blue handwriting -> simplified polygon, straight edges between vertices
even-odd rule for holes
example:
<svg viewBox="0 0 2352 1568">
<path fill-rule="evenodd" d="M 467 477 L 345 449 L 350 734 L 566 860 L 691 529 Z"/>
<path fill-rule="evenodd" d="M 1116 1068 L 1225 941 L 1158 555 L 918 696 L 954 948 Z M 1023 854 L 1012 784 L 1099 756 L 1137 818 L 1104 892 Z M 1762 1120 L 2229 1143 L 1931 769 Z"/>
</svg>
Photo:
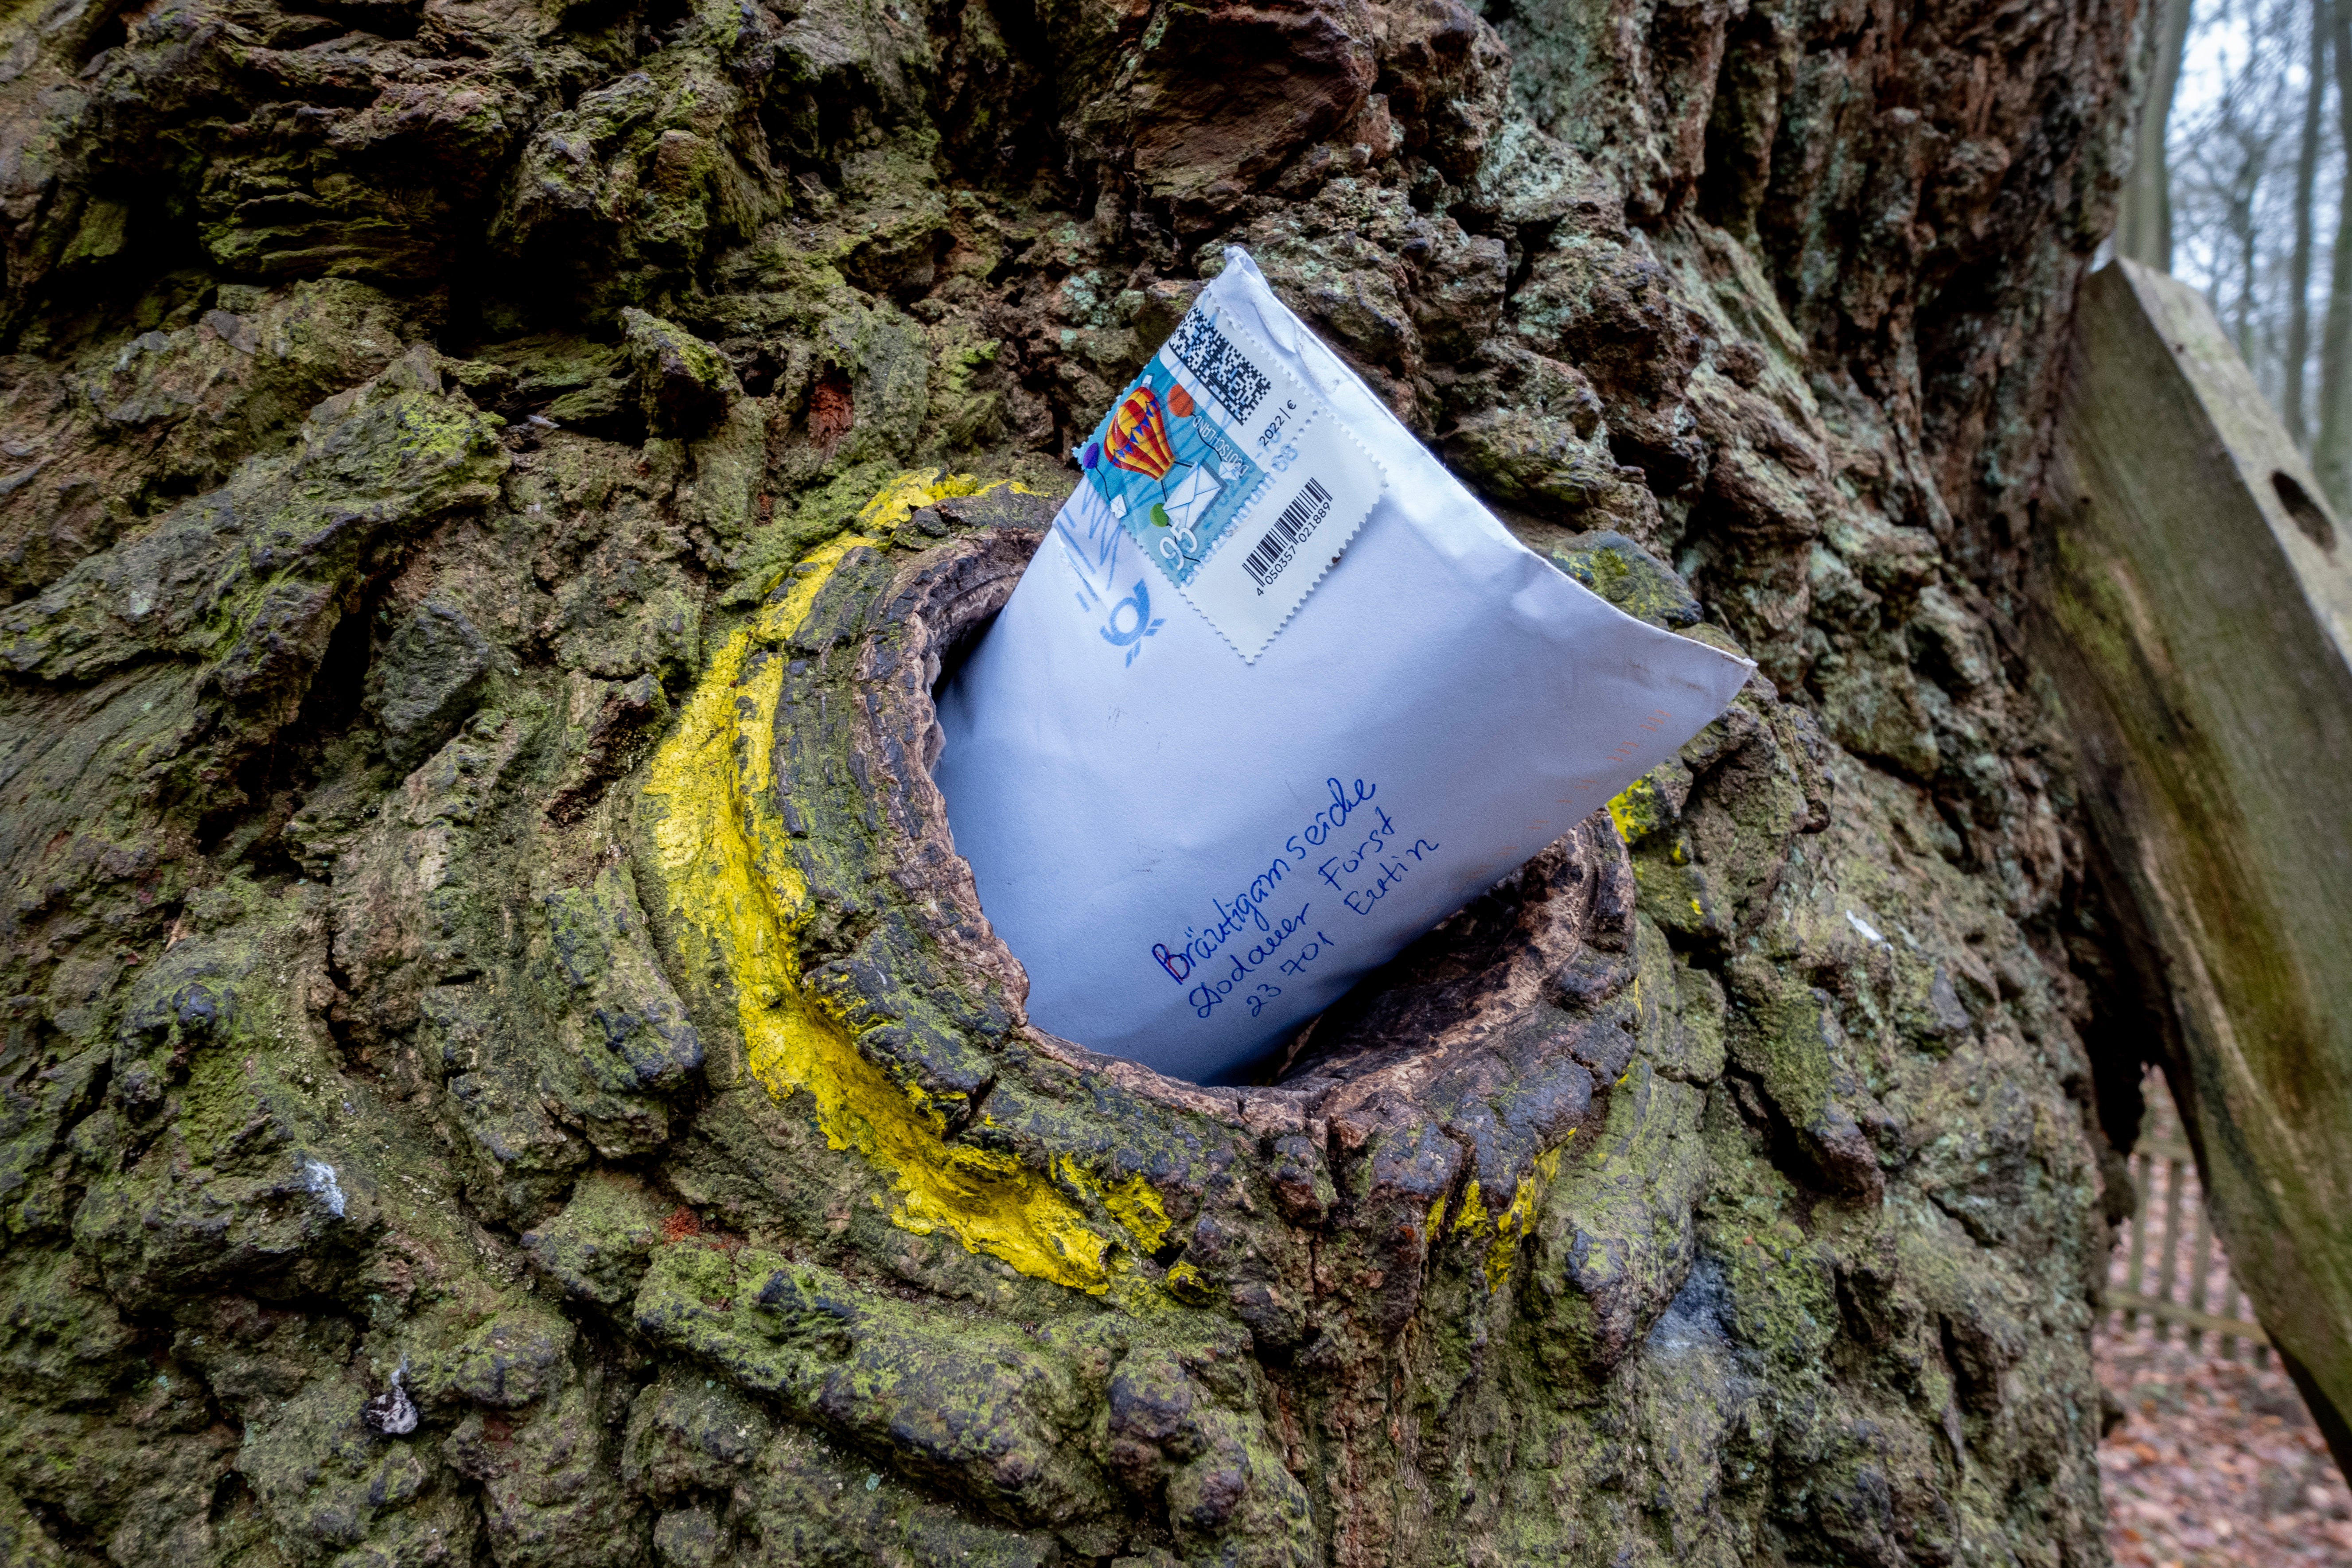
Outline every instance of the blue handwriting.
<svg viewBox="0 0 2352 1568">
<path fill-rule="evenodd" d="M 1285 942 L 1305 929 L 1310 904 L 1302 904 L 1297 916 L 1283 915 L 1269 926 L 1270 936 L 1233 957 L 1233 971 L 1222 979 L 1207 980 L 1194 986 L 1186 998 L 1199 1018 L 1208 1018 L 1217 1005 L 1238 992 L 1253 1017 L 1258 1016 L 1265 1005 L 1281 994 L 1281 987 L 1263 981 L 1252 984 L 1251 976 L 1266 963 L 1276 958 Z"/>
<path fill-rule="evenodd" d="M 1154 943 L 1150 954 L 1177 984 L 1185 984 L 1196 968 L 1209 963 L 1235 934 L 1250 927 L 1264 934 L 1273 929 L 1261 906 L 1284 881 L 1293 864 L 1277 856 L 1231 900 L 1212 899 L 1218 921 L 1203 926 L 1188 926 L 1180 944 Z M 1308 858 L 1300 841 L 1320 847 L 1374 796 L 1378 785 L 1358 779 L 1349 785 L 1335 777 L 1327 780 L 1331 804 L 1320 810 L 1309 823 L 1286 841 L 1285 847 L 1303 866 Z"/>
<path fill-rule="evenodd" d="M 1296 915 L 1270 915 L 1266 906 L 1295 869 L 1307 866 L 1315 849 L 1351 846 L 1321 860 L 1316 870 L 1356 913 L 1365 914 L 1403 874 L 1407 860 L 1417 861 L 1440 847 L 1424 838 L 1399 850 L 1399 831 L 1382 806 L 1373 803 L 1378 784 L 1360 779 L 1344 782 L 1336 776 L 1326 779 L 1328 799 L 1247 884 L 1228 898 L 1213 898 L 1213 922 L 1187 926 L 1180 943 L 1154 942 L 1150 956 L 1178 985 L 1191 984 L 1186 999 L 1203 1020 L 1226 1000 L 1241 1000 L 1254 1017 L 1282 994 L 1281 986 L 1255 976 L 1265 964 L 1278 961 L 1283 973 L 1296 976 L 1336 944 L 1323 930 L 1300 939 L 1312 904 L 1302 902 Z M 1375 875 L 1368 886 L 1358 878 L 1369 867 Z M 1212 964 L 1231 968 L 1211 979 Z M 1246 949 L 1231 945 L 1253 937 Z"/>
<path fill-rule="evenodd" d="M 1296 856 L 1298 863 L 1304 865 L 1308 858 L 1301 840 L 1312 847 L 1323 846 L 1334 833 L 1341 830 L 1357 810 L 1370 801 L 1378 788 L 1360 779 L 1353 781 L 1352 789 L 1345 788 L 1338 778 L 1326 779 L 1332 804 L 1318 813 L 1301 831 L 1286 841 L 1285 849 Z"/>
<path fill-rule="evenodd" d="M 1333 945 L 1327 934 L 1318 930 L 1315 934 L 1315 939 L 1301 948 L 1294 957 L 1282 960 L 1279 966 L 1283 971 L 1295 976 L 1304 973 L 1306 965 L 1315 961 L 1326 948 Z"/>
<path fill-rule="evenodd" d="M 1396 829 L 1384 812 L 1375 808 L 1380 823 L 1355 849 L 1324 861 L 1318 868 L 1324 879 L 1341 891 L 1343 904 L 1360 916 L 1367 915 L 1409 872 L 1408 859 L 1417 865 L 1442 847 L 1422 837 L 1402 851 L 1392 850 Z M 1374 874 L 1371 881 L 1350 886 L 1339 880 L 1344 875 L 1352 879 L 1368 867 Z"/>
</svg>

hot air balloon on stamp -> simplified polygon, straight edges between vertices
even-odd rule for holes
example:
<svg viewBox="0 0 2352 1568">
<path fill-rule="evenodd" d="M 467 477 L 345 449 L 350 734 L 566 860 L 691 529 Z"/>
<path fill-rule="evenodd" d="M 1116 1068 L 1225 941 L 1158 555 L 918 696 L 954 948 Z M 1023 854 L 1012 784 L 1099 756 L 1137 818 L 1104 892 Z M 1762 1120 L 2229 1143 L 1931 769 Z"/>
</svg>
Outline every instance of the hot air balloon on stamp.
<svg viewBox="0 0 2352 1568">
<path fill-rule="evenodd" d="M 1267 478 L 1229 430 L 1251 414 L 1263 388 L 1253 388 L 1246 377 L 1256 374 L 1244 363 L 1239 383 L 1227 372 L 1222 384 L 1203 376 L 1174 351 L 1179 343 L 1221 342 L 1214 322 L 1196 312 L 1126 389 L 1077 456 L 1086 476 L 1116 519 L 1171 582 L 1184 585 Z"/>
</svg>

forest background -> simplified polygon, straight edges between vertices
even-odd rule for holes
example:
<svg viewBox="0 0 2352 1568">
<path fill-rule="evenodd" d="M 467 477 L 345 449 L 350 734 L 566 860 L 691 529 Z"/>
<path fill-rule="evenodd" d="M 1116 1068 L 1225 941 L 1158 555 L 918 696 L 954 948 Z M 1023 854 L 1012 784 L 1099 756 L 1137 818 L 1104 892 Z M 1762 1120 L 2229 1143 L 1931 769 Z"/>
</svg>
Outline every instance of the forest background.
<svg viewBox="0 0 2352 1568">
<path fill-rule="evenodd" d="M 2165 269 L 2201 289 L 2338 509 L 2352 501 L 2352 163 L 2345 155 L 2352 121 L 2352 3 L 2323 0 L 2166 0 L 2146 37 L 2152 79 L 2138 157 L 2127 184 L 2113 247 L 2128 258 Z"/>
</svg>

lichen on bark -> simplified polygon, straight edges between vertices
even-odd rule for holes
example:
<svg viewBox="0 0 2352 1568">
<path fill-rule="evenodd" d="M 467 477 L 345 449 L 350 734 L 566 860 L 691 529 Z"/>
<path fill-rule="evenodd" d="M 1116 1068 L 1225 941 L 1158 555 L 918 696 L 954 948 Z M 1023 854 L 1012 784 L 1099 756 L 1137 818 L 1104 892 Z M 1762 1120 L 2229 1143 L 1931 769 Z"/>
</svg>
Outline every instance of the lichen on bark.
<svg viewBox="0 0 2352 1568">
<path fill-rule="evenodd" d="M 2087 1335 L 2115 1165 L 2089 1051 L 2117 1018 L 2072 801 L 2011 624 L 2072 287 L 2108 218 L 2130 15 L 2084 5 L 1903 7 L 1309 0 L 1283 5 L 401 1 L 305 10 L 278 0 L 58 0 L 4 25 L 0 400 L 0 1555 L 11 1562 L 166 1563 L 2088 1563 L 2102 1561 Z M 1416 945 L 1241 1089 L 1181 1085 L 1034 1029 L 930 784 L 932 684 L 986 626 L 1068 482 L 1062 455 L 1178 319 L 1233 242 L 1531 545 L 1633 613 L 1747 650 L 1765 676 L 1672 762 Z"/>
</svg>

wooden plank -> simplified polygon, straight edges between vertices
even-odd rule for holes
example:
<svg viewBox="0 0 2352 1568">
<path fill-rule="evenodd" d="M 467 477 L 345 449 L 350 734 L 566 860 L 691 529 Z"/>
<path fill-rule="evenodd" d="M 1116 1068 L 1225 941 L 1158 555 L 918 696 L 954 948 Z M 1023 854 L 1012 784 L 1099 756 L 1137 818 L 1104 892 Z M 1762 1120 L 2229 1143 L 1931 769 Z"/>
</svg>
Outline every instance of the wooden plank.
<svg viewBox="0 0 2352 1568">
<path fill-rule="evenodd" d="M 2168 1307 L 2173 1304 L 2182 1201 L 2182 1163 L 2169 1160 L 2163 1163 L 2166 1177 L 2166 1204 L 2161 1256 L 2158 1268 L 2156 1299 Z M 2161 1321 L 2169 1322 L 2178 1321 L 2159 1314 Z M 2169 1335 L 2159 1331 L 2160 1340 Z"/>
<path fill-rule="evenodd" d="M 2237 1319 L 2198 1311 L 2164 1300 L 2112 1291 L 2107 1298 L 2110 1307 L 2137 1311 L 2163 1321 L 2207 1332 L 2239 1336 L 2257 1343 L 2267 1342 L 2261 1325 Z"/>
<path fill-rule="evenodd" d="M 2086 281 L 2080 303 L 2073 382 L 2038 519 L 2032 643 L 2061 699 L 2095 840 L 2096 872 L 2108 888 L 2164 1041 L 2168 1069 L 2210 1206 L 2239 1279 L 2343 1464 L 2352 1459 L 2352 543 L 2317 500 L 2315 481 L 2199 294 L 2173 279 L 2120 261 Z"/>
<path fill-rule="evenodd" d="M 2212 1237 L 2210 1204 L 2203 1201 L 2200 1194 L 2190 1254 L 2187 1305 L 2192 1314 L 2203 1317 L 2207 1305 L 2207 1284 L 2211 1267 Z M 2201 1330 L 2191 1322 L 2188 1337 L 2188 1346 L 2193 1352 L 2200 1348 Z M 2176 1177 L 2182 1168 L 2175 1165 Z"/>
<path fill-rule="evenodd" d="M 2144 1285 L 2144 1259 L 2151 1204 L 2154 1162 L 2143 1153 L 2132 1161 L 2137 1190 L 2135 1214 L 2130 1236 L 2126 1288 L 2127 1292 L 2137 1295 Z M 2137 1326 L 2137 1315 L 2127 1310 L 2123 1315 L 2123 1326 L 2127 1331 Z"/>
</svg>

